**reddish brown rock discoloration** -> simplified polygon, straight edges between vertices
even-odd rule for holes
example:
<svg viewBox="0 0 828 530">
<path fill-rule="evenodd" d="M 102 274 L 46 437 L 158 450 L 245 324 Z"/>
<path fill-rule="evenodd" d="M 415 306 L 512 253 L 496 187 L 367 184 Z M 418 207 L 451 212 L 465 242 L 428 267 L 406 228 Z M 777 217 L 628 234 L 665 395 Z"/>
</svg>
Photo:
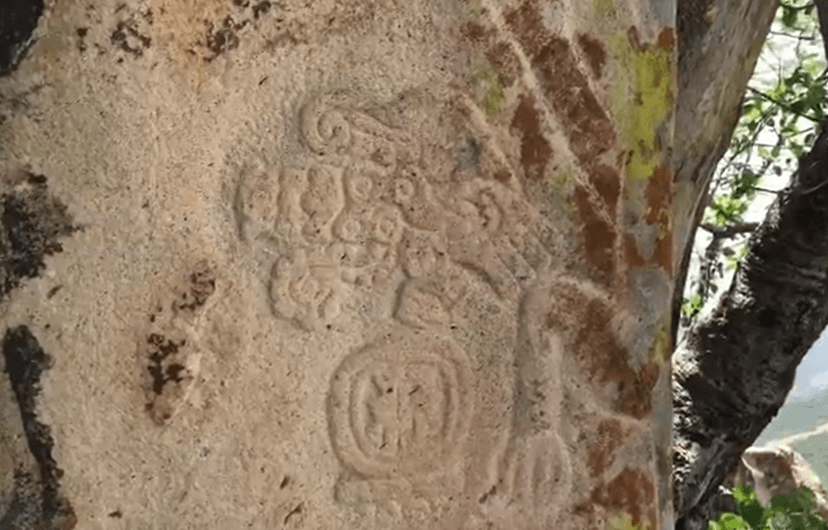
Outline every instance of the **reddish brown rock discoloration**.
<svg viewBox="0 0 828 530">
<path fill-rule="evenodd" d="M 511 126 L 519 130 L 522 138 L 521 145 L 521 162 L 526 178 L 533 180 L 538 180 L 542 178 L 547 164 L 552 155 L 552 150 L 541 130 L 541 124 L 533 96 L 522 96 L 514 115 Z"/>
<path fill-rule="evenodd" d="M 646 49 L 646 45 L 642 45 L 637 28 L 635 26 L 631 26 L 627 32 L 629 41 L 632 48 L 637 51 L 642 51 Z"/>
<path fill-rule="evenodd" d="M 648 262 L 641 255 L 634 237 L 632 234 L 626 234 L 624 241 L 624 253 L 627 266 L 632 269 L 646 266 Z"/>
<path fill-rule="evenodd" d="M 486 55 L 493 67 L 500 75 L 505 85 L 510 87 L 520 75 L 520 62 L 508 43 L 499 40 L 487 51 Z"/>
<path fill-rule="evenodd" d="M 460 27 L 460 31 L 461 35 L 465 41 L 474 44 L 485 44 L 492 33 L 492 30 L 474 22 L 467 22 Z"/>
<path fill-rule="evenodd" d="M 587 58 L 589 64 L 593 74 L 597 79 L 601 76 L 606 60 L 606 53 L 600 41 L 585 34 L 578 35 L 578 43 L 581 49 Z"/>
<path fill-rule="evenodd" d="M 618 419 L 610 418 L 600 422 L 594 432 L 587 436 L 587 464 L 591 477 L 600 477 L 607 468 L 614 462 L 615 452 L 624 442 L 627 434 L 622 428 L 621 423 Z"/>
<path fill-rule="evenodd" d="M 616 384 L 618 391 L 611 404 L 611 411 L 629 415 L 638 419 L 646 417 L 651 411 L 651 395 L 658 376 L 658 367 L 652 362 L 635 371 L 630 365 L 628 359 L 628 351 L 621 345 L 614 332 L 613 319 L 617 309 L 602 298 L 593 298 L 569 285 L 562 285 L 554 291 L 557 303 L 547 316 L 546 323 L 548 327 L 556 329 L 564 335 L 566 350 L 571 351 L 585 374 L 589 374 L 591 384 L 596 395 L 604 395 L 607 384 Z"/>
<path fill-rule="evenodd" d="M 652 479 L 643 472 L 639 471 L 626 469 L 610 482 L 594 490 L 591 497 L 593 503 L 600 505 L 617 514 L 629 514 L 632 518 L 632 525 L 640 524 L 645 527 L 656 528 L 655 490 Z M 645 512 L 644 507 L 648 507 Z"/>
<path fill-rule="evenodd" d="M 593 164 L 598 157 L 614 145 L 616 137 L 613 125 L 588 85 L 586 78 L 577 67 L 577 61 L 568 44 L 564 39 L 552 38 L 549 44 L 540 51 L 532 62 L 536 72 L 550 102 L 564 125 L 573 153 L 582 163 L 588 166 Z"/>
<path fill-rule="evenodd" d="M 674 29 L 669 27 L 665 27 L 659 32 L 657 39 L 657 45 L 663 47 L 669 48 L 671 49 L 675 47 L 675 36 Z"/>
<path fill-rule="evenodd" d="M 536 8 L 529 2 L 524 2 L 521 6 L 505 13 L 504 17 L 507 24 L 516 36 L 523 47 L 525 52 L 530 58 L 534 58 L 551 40 L 551 36 L 544 26 L 540 16 Z"/>
<path fill-rule="evenodd" d="M 621 191 L 620 177 L 619 173 L 612 167 L 601 164 L 596 166 L 591 170 L 589 175 L 591 184 L 593 185 L 600 196 L 603 200 L 606 208 L 610 215 L 614 217 L 617 209 L 617 202 Z"/>
<path fill-rule="evenodd" d="M 614 247 L 617 235 L 614 228 L 608 221 L 604 219 L 589 198 L 588 192 L 584 188 L 579 186 L 575 191 L 573 196 L 582 225 L 582 233 L 585 255 L 590 271 L 591 278 L 598 283 L 608 286 L 612 284 L 615 273 Z"/>
</svg>

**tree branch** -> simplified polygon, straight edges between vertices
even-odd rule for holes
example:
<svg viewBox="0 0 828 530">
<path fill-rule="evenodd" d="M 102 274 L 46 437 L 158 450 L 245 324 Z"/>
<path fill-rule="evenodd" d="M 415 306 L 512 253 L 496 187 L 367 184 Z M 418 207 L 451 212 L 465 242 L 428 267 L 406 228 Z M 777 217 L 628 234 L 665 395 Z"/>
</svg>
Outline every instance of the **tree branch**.
<svg viewBox="0 0 828 530">
<path fill-rule="evenodd" d="M 819 21 L 820 31 L 825 49 L 826 57 L 828 57 L 828 38 L 825 37 L 828 36 L 828 0 L 814 0 L 814 4 L 817 10 L 818 19 Z"/>
<path fill-rule="evenodd" d="M 795 110 L 785 103 L 775 99 L 762 92 L 751 87 L 748 87 L 748 90 L 759 96 L 764 99 L 778 106 L 782 109 L 791 114 L 810 120 L 815 123 L 819 123 L 818 119 L 812 116 Z"/>
<path fill-rule="evenodd" d="M 724 226 L 720 226 L 709 223 L 702 223 L 698 226 L 712 234 L 721 238 L 728 238 L 740 234 L 751 233 L 757 229 L 760 223 L 740 223 Z"/>
<path fill-rule="evenodd" d="M 673 359 L 674 452 L 673 459 L 676 530 L 706 530 L 710 507 L 718 500 L 718 486 L 779 410 L 792 386 L 797 366 L 828 324 L 828 187 L 818 187 L 828 173 L 828 130 L 824 126 L 811 151 L 801 160 L 797 174 L 776 199 L 763 222 L 748 241 L 748 254 L 739 266 L 729 290 L 709 318 L 696 323 L 676 350 Z"/>
</svg>

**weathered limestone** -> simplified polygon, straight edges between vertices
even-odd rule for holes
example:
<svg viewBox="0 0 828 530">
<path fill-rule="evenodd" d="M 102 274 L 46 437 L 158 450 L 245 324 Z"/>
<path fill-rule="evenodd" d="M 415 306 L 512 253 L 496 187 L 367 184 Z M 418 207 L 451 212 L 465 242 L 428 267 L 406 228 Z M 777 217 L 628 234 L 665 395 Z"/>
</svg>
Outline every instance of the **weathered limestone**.
<svg viewBox="0 0 828 530">
<path fill-rule="evenodd" d="M 828 496 L 816 474 L 805 459 L 789 446 L 780 446 L 773 448 L 750 448 L 744 452 L 741 462 L 734 475 L 733 484 L 749 485 L 756 492 L 757 498 L 763 505 L 768 505 L 771 499 L 779 494 L 792 493 L 804 487 L 809 488 L 816 496 L 818 513 L 822 520 L 828 522 Z"/>
<path fill-rule="evenodd" d="M 0 80 L 0 158 L 5 193 L 33 177 L 65 209 L 74 231 L 64 230 L 35 278 L 26 278 L 5 298 L 1 325 L 27 335 L 51 359 L 40 378 L 35 420 L 48 428 L 48 454 L 30 456 L 18 448 L 4 468 L 35 469 L 28 475 L 72 507 L 41 516 L 53 527 L 112 528 L 574 529 L 620 527 L 671 528 L 669 310 L 673 274 L 671 141 L 675 72 L 673 2 L 319 1 L 315 2 L 126 0 L 92 3 L 68 0 L 48 3 L 27 56 L 12 75 Z M 9 479 L 0 484 L 0 517 L 10 509 L 16 485 Z"/>
</svg>

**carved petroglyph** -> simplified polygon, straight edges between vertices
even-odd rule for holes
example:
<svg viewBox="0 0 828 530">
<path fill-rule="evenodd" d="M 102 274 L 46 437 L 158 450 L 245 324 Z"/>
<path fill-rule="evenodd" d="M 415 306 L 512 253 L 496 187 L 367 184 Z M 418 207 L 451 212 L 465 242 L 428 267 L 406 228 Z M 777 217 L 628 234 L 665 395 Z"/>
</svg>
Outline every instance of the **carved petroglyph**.
<svg viewBox="0 0 828 530">
<path fill-rule="evenodd" d="M 560 409 L 563 402 L 562 361 L 573 354 L 570 339 L 549 323 L 551 307 L 567 303 L 567 292 L 556 283 L 562 273 L 555 243 L 562 234 L 527 196 L 496 136 L 462 97 L 432 112 L 454 113 L 458 125 L 452 147 L 430 137 L 429 123 L 388 119 L 379 106 L 369 111 L 349 97 L 336 94 L 317 97 L 299 110 L 298 150 L 292 147 L 282 167 L 249 172 L 239 187 L 243 200 L 237 214 L 248 244 L 266 246 L 271 262 L 269 294 L 274 315 L 308 332 L 331 326 L 343 314 L 359 311 L 365 299 L 388 299 L 389 313 L 380 314 L 381 320 L 393 318 L 406 330 L 348 355 L 333 375 L 327 409 L 331 441 L 345 472 L 336 480 L 336 499 L 359 504 L 411 498 L 431 499 L 458 494 L 479 468 L 480 512 L 495 520 L 519 513 L 552 521 L 557 515 L 555 501 L 571 487 L 573 469 L 561 429 Z M 500 368 L 499 379 L 512 382 L 508 430 L 485 457 L 464 455 L 464 443 L 473 424 L 489 420 L 474 417 L 470 364 L 465 352 L 448 337 L 449 329 L 466 317 L 478 321 L 483 308 L 515 319 L 501 341 L 512 360 Z M 407 122 L 410 132 L 388 124 Z M 578 291 L 581 284 L 573 280 L 566 285 Z M 247 226 L 260 233 L 251 237 Z"/>
<path fill-rule="evenodd" d="M 523 287 L 551 262 L 538 233 L 545 222 L 526 197 L 502 160 L 503 154 L 472 137 L 468 131 L 458 134 L 454 169 L 435 153 L 431 158 L 417 134 L 387 125 L 359 106 L 352 96 L 337 93 L 320 96 L 303 106 L 299 114 L 300 144 L 306 154 L 306 163 L 277 168 L 256 168 L 245 171 L 237 192 L 236 211 L 241 236 L 250 244 L 267 246 L 274 260 L 270 275 L 269 294 L 274 314 L 308 331 L 332 324 L 356 289 L 396 298 L 394 317 L 420 328 L 428 322 L 449 324 L 451 307 L 458 302 L 457 296 L 438 293 L 465 291 L 455 280 L 463 268 L 490 287 L 502 299 L 516 305 Z M 405 285 L 412 279 L 428 280 L 416 288 Z M 425 309 L 415 316 L 415 306 Z"/>
<path fill-rule="evenodd" d="M 329 431 L 335 451 L 343 465 L 350 472 L 339 490 L 352 492 L 362 489 L 379 489 L 388 492 L 416 489 L 417 483 L 455 474 L 453 466 L 464 450 L 473 411 L 474 394 L 468 357 L 451 338 L 433 333 L 401 331 L 353 353 L 347 357 L 333 375 L 328 402 Z M 366 481 L 370 483 L 361 487 L 353 483 Z"/>
<path fill-rule="evenodd" d="M 276 316 L 290 320 L 304 329 L 311 330 L 330 322 L 340 313 L 342 283 L 337 276 L 337 271 L 325 260 L 315 260 L 303 249 L 298 249 L 291 255 L 280 256 L 273 266 L 269 293 L 273 311 Z"/>
<path fill-rule="evenodd" d="M 457 344 L 450 338 L 424 333 L 408 333 L 367 346 L 346 358 L 333 376 L 329 404 L 331 436 L 338 455 L 345 466 L 361 477 L 393 477 L 427 474 L 452 462 L 461 451 L 468 429 L 473 399 L 468 360 Z"/>
<path fill-rule="evenodd" d="M 555 500 L 568 491 L 572 473 L 568 452 L 560 436 L 560 407 L 563 400 L 563 383 L 561 379 L 561 365 L 564 354 L 564 346 L 560 336 L 546 326 L 545 318 L 549 305 L 554 303 L 555 288 L 537 284 L 527 291 L 520 308 L 518 342 L 515 354 L 515 386 L 512 425 L 507 446 L 496 462 L 493 472 L 496 482 L 479 500 L 485 510 L 496 510 L 502 514 L 504 510 L 516 510 L 521 513 L 547 510 L 556 505 Z"/>
</svg>

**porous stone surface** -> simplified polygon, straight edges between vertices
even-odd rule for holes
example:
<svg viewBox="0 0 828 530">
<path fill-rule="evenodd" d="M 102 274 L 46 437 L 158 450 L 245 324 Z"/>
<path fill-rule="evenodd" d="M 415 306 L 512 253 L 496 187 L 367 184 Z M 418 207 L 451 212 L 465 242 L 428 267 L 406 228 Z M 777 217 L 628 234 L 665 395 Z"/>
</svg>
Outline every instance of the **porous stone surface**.
<svg viewBox="0 0 828 530">
<path fill-rule="evenodd" d="M 35 379 L 14 379 L 18 356 L 5 356 L 0 434 L 0 476 L 0 517 L 25 517 L 55 528 L 564 529 L 671 527 L 670 470 L 669 306 L 673 271 L 670 150 L 674 81 L 674 6 L 671 2 L 400 1 L 136 0 L 47 2 L 30 49 L 15 71 L 0 81 L 0 192 L 38 198 L 18 232 L 30 241 L 33 274 L 11 273 L 0 320 L 10 341 L 43 360 Z"/>
<path fill-rule="evenodd" d="M 732 478 L 733 485 L 748 485 L 756 492 L 757 498 L 766 507 L 772 498 L 781 494 L 792 493 L 806 487 L 815 494 L 818 514 L 823 521 L 828 522 L 828 496 L 818 477 L 806 460 L 791 447 L 783 445 L 771 448 L 761 448 L 751 447 L 744 452 L 740 463 Z"/>
</svg>

